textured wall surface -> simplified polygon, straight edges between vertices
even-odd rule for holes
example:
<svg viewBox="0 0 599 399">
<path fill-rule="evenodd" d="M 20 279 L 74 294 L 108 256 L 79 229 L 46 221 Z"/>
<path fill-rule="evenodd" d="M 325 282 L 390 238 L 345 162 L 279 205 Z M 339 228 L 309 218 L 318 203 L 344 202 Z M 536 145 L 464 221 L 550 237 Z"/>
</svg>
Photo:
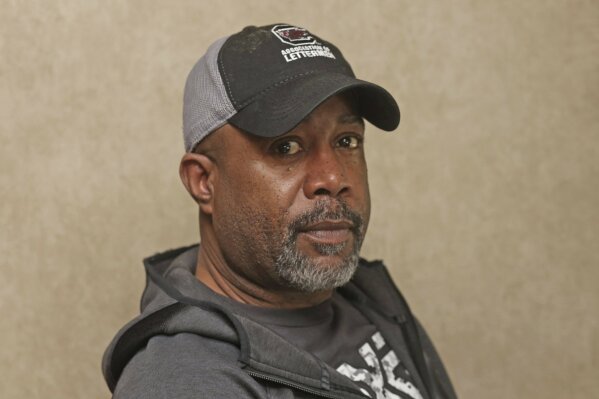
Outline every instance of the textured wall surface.
<svg viewBox="0 0 599 399">
<path fill-rule="evenodd" d="M 442 2 L 385 1 L 58 1 L 2 1 L 0 5 L 0 263 L 3 278 L 0 293 L 0 398 L 109 398 L 100 373 L 100 355 L 117 329 L 137 312 L 138 298 L 144 284 L 141 258 L 154 252 L 197 241 L 196 210 L 178 180 L 177 166 L 182 152 L 180 125 L 182 89 L 187 72 L 211 41 L 246 25 L 285 21 L 305 26 L 339 45 L 359 76 L 385 85 L 400 101 L 402 122 L 397 134 L 382 134 L 371 127 L 367 145 L 374 210 L 364 255 L 385 259 L 415 310 L 437 343 L 462 398 L 597 398 L 599 357 L 599 86 L 599 5 L 591 1 L 460 1 Z"/>
</svg>

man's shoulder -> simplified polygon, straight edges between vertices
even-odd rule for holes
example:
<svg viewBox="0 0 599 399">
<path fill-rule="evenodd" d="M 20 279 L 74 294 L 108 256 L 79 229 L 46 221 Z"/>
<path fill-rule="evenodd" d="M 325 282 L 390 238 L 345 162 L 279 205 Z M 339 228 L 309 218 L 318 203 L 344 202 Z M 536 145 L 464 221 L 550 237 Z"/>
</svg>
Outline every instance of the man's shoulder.
<svg viewBox="0 0 599 399">
<path fill-rule="evenodd" d="M 195 398 L 200 391 L 205 397 L 218 398 L 222 397 L 257 398 L 266 397 L 264 388 L 242 370 L 238 362 L 239 348 L 232 343 L 191 333 L 180 333 L 173 335 L 158 335 L 149 339 L 146 346 L 132 357 L 123 371 L 114 393 L 114 398 L 142 397 L 147 398 L 161 397 Z"/>
</svg>

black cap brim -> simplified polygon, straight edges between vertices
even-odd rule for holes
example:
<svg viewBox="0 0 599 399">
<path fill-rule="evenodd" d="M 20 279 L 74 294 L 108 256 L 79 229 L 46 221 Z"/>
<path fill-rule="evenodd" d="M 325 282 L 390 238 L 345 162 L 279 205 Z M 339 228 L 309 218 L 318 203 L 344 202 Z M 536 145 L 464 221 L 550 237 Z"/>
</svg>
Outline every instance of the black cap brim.
<svg viewBox="0 0 599 399">
<path fill-rule="evenodd" d="M 324 73 L 319 70 L 319 74 L 307 74 L 302 77 L 294 79 L 269 89 L 236 113 L 228 122 L 245 131 L 258 136 L 267 137 L 275 137 L 283 134 L 293 129 L 316 108 L 326 100 L 334 95 L 351 91 L 356 101 L 360 115 L 377 127 L 386 131 L 392 131 L 398 127 L 400 119 L 400 111 L 396 102 L 389 92 L 380 86 L 339 73 Z"/>
</svg>

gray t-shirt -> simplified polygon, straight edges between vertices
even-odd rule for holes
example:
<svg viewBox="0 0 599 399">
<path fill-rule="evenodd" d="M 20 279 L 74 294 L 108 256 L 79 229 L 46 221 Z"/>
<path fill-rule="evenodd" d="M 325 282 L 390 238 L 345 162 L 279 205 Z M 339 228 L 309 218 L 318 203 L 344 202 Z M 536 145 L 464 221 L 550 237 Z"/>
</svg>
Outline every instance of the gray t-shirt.
<svg viewBox="0 0 599 399">
<path fill-rule="evenodd" d="M 279 309 L 265 308 L 242 304 L 227 299 L 229 307 L 269 328 L 293 344 L 313 354 L 345 376 L 351 379 L 363 388 L 369 386 L 375 393 L 377 399 L 389 399 L 402 398 L 419 399 L 423 397 L 415 386 L 409 373 L 393 349 L 388 346 L 383 336 L 371 322 L 356 308 L 341 295 L 335 293 L 330 299 L 313 307 L 297 309 Z"/>
</svg>

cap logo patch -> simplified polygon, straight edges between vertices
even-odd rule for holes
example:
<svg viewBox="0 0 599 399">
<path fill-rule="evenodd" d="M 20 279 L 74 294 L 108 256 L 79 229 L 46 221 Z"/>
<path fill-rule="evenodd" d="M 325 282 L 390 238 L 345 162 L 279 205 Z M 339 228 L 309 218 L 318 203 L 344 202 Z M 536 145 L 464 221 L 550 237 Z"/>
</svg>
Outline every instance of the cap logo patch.
<svg viewBox="0 0 599 399">
<path fill-rule="evenodd" d="M 271 30 L 276 37 L 284 43 L 289 44 L 295 46 L 311 44 L 315 44 L 317 41 L 310 34 L 307 30 L 303 28 L 286 25 L 276 25 Z"/>
<path fill-rule="evenodd" d="M 274 35 L 282 42 L 292 46 L 282 50 L 281 53 L 287 63 L 301 59 L 317 57 L 323 57 L 332 59 L 336 58 L 329 47 L 323 45 L 310 34 L 306 29 L 287 25 L 276 25 L 271 30 Z"/>
</svg>

